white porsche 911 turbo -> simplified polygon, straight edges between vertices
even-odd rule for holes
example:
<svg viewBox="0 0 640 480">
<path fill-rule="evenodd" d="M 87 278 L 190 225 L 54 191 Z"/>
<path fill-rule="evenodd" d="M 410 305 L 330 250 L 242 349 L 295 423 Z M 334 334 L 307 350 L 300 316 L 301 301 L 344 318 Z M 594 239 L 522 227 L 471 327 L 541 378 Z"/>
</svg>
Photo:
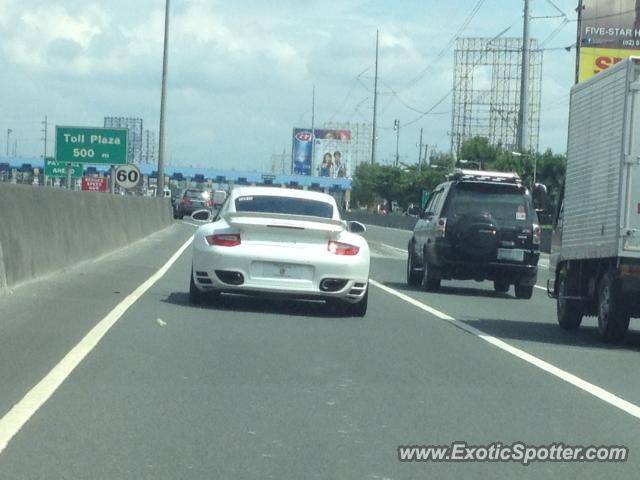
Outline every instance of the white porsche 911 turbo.
<svg viewBox="0 0 640 480">
<path fill-rule="evenodd" d="M 346 315 L 365 316 L 367 308 L 370 254 L 367 242 L 359 233 L 366 231 L 363 224 L 341 220 L 334 197 L 323 193 L 272 187 L 241 187 L 233 190 L 213 220 L 199 227 L 194 237 L 192 270 L 190 282 L 190 302 L 197 304 L 208 298 L 214 299 L 221 293 L 229 293 L 276 296 L 282 295 L 296 298 L 324 300 Z"/>
</svg>

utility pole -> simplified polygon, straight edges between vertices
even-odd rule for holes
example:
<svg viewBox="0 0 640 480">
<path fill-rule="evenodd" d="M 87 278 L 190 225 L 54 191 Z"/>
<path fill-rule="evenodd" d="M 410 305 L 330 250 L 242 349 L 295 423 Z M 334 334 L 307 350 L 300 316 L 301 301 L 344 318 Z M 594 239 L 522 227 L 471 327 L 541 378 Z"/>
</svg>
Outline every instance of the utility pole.
<svg viewBox="0 0 640 480">
<path fill-rule="evenodd" d="M 159 137 L 159 146 L 157 172 L 157 177 L 156 196 L 164 197 L 164 171 L 165 149 L 165 121 L 166 99 L 166 88 L 168 51 L 169 29 L 169 20 L 170 0 L 166 0 L 165 9 L 164 41 L 162 75 L 161 99 L 160 114 Z M 114 171 L 112 167 L 112 176 Z"/>
<path fill-rule="evenodd" d="M 313 176 L 315 171 L 314 169 L 315 149 L 315 86 L 314 84 L 312 94 L 312 108 L 311 131 L 311 150 L 310 175 Z"/>
<path fill-rule="evenodd" d="M 375 162 L 375 156 L 376 138 L 377 134 L 376 129 L 377 105 L 377 95 L 378 73 L 379 46 L 379 32 L 377 29 L 376 34 L 376 43 L 375 66 L 374 89 L 373 111 L 372 134 L 371 162 L 372 166 Z"/>
<path fill-rule="evenodd" d="M 397 118 L 395 121 L 394 119 L 394 130 L 396 130 L 396 153 L 395 166 L 398 167 L 399 165 L 399 140 L 400 126 L 400 122 Z"/>
<path fill-rule="evenodd" d="M 584 8 L 583 4 L 583 0 L 579 0 L 577 10 L 577 33 L 576 46 L 575 79 L 576 85 L 579 81 L 580 73 L 580 58 L 582 38 L 582 20 Z"/>
<path fill-rule="evenodd" d="M 530 21 L 529 14 L 529 0 L 524 0 L 524 13 L 523 36 L 521 79 L 520 104 L 519 116 L 517 150 L 524 152 L 529 150 L 528 139 L 529 95 L 529 68 L 530 48 L 529 25 Z"/>
<path fill-rule="evenodd" d="M 6 151 L 6 156 L 9 157 L 10 147 L 10 136 L 13 131 L 12 129 L 8 128 L 7 131 Z"/>
<path fill-rule="evenodd" d="M 43 127 L 43 132 L 44 134 L 43 139 L 44 143 L 43 160 L 43 164 L 46 168 L 47 154 L 47 150 L 48 128 L 48 118 L 46 114 L 43 123 L 42 121 Z M 43 174 L 42 178 L 43 180 L 42 185 L 45 186 L 47 185 L 47 178 L 45 174 L 46 170 L 47 169 L 43 168 Z"/>
<path fill-rule="evenodd" d="M 421 171 L 422 163 L 422 157 L 423 137 L 423 129 L 421 126 L 420 133 L 419 146 L 418 165 L 418 171 Z"/>
</svg>

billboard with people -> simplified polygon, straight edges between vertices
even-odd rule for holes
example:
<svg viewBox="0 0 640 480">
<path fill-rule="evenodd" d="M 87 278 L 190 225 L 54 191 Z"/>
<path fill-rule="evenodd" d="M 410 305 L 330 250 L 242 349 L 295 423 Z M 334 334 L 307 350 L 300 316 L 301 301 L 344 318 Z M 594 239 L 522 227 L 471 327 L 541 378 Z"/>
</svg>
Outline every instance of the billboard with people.
<svg viewBox="0 0 640 480">
<path fill-rule="evenodd" d="M 292 170 L 294 174 L 330 177 L 349 177 L 351 173 L 350 168 L 350 151 L 351 131 L 344 129 L 337 130 L 327 129 L 315 129 L 313 136 L 310 129 L 295 128 L 293 132 L 292 158 L 293 166 Z"/>
<path fill-rule="evenodd" d="M 583 81 L 629 56 L 640 56 L 640 0 L 582 0 L 582 18 L 580 26 L 580 53 L 579 58 L 578 81 Z"/>
</svg>

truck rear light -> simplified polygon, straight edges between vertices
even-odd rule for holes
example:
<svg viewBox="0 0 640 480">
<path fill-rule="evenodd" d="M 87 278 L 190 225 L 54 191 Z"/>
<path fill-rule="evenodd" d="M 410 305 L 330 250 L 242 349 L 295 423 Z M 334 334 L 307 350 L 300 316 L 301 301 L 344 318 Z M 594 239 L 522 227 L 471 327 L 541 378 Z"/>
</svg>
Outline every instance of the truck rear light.
<svg viewBox="0 0 640 480">
<path fill-rule="evenodd" d="M 446 233 L 446 229 L 447 219 L 446 217 L 442 217 L 437 220 L 436 227 L 435 236 L 438 238 L 444 238 Z"/>
<path fill-rule="evenodd" d="M 191 202 L 189 198 L 185 196 L 185 197 L 182 198 L 181 203 L 182 203 L 186 205 L 190 204 Z"/>
<path fill-rule="evenodd" d="M 534 224 L 533 227 L 532 241 L 534 245 L 540 245 L 541 241 L 541 229 L 539 225 Z"/>
<path fill-rule="evenodd" d="M 330 252 L 337 255 L 343 255 L 352 256 L 357 255 L 359 251 L 359 247 L 345 243 L 334 241 L 329 241 L 327 249 Z"/>
<path fill-rule="evenodd" d="M 640 264 L 621 264 L 619 267 L 619 274 L 622 276 L 636 276 L 640 277 Z"/>
<path fill-rule="evenodd" d="M 236 246 L 241 244 L 241 239 L 240 234 L 214 234 L 205 237 L 209 245 L 221 246 L 230 247 Z"/>
</svg>

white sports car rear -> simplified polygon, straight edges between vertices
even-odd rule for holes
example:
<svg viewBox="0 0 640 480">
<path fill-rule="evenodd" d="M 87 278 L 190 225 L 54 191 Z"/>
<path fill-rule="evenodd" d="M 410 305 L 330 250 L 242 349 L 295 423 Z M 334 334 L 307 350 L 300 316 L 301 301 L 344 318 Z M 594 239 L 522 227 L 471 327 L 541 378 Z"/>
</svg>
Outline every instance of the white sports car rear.
<svg viewBox="0 0 640 480">
<path fill-rule="evenodd" d="M 366 240 L 355 232 L 365 230 L 361 224 L 341 220 L 335 200 L 328 194 L 290 189 L 263 187 L 243 187 L 234 189 L 212 222 L 199 227 L 194 237 L 192 273 L 190 283 L 190 299 L 192 303 L 200 303 L 208 297 L 213 298 L 222 293 L 282 295 L 300 298 L 323 300 L 332 303 L 346 314 L 364 316 L 367 308 L 370 253 Z"/>
</svg>

